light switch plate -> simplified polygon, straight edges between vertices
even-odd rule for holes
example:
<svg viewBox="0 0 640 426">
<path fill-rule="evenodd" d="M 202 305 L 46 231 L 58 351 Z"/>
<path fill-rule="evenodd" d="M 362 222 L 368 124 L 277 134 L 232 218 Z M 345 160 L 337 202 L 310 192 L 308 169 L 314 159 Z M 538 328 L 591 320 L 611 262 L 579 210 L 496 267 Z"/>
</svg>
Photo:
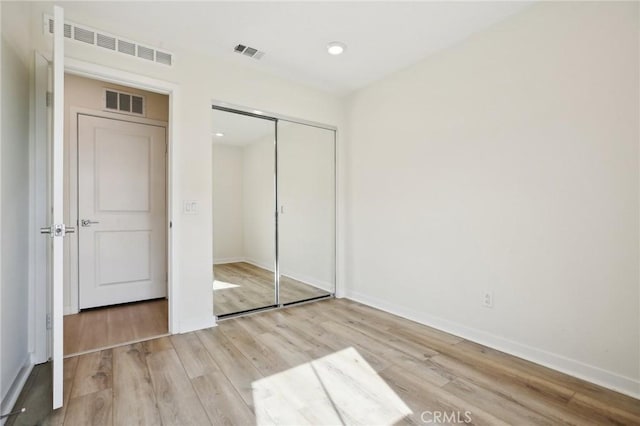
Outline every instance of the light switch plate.
<svg viewBox="0 0 640 426">
<path fill-rule="evenodd" d="M 198 202 L 195 200 L 186 200 L 184 201 L 183 212 L 184 214 L 193 215 L 197 214 L 198 212 Z"/>
</svg>

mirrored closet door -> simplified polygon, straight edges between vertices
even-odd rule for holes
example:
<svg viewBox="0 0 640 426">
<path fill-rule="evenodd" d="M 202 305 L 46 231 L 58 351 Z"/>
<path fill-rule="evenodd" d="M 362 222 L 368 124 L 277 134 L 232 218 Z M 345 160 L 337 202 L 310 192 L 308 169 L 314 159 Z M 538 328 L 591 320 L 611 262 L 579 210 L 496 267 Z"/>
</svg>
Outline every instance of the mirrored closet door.
<svg viewBox="0 0 640 426">
<path fill-rule="evenodd" d="M 327 297 L 335 294 L 335 131 L 322 127 L 214 106 L 213 115 L 213 266 L 214 279 L 213 288 L 214 314 L 221 317 Z"/>
<path fill-rule="evenodd" d="M 334 294 L 335 276 L 335 131 L 313 126 L 292 122 L 279 120 L 277 144 L 278 217 L 279 303 L 284 305 Z"/>
<path fill-rule="evenodd" d="M 275 267 L 276 263 L 275 222 L 275 139 L 276 125 L 275 120 L 213 109 L 212 177 L 213 181 L 213 271 L 214 313 L 218 316 L 255 310 L 277 305 Z"/>
</svg>

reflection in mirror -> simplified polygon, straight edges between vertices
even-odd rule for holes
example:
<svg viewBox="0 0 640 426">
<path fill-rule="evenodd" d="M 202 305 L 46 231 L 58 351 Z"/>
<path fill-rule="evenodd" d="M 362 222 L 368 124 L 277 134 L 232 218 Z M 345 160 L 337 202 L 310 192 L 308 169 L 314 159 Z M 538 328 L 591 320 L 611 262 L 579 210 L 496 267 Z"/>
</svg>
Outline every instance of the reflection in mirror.
<svg viewBox="0 0 640 426">
<path fill-rule="evenodd" d="M 287 304 L 329 295 L 335 292 L 335 131 L 286 121 L 278 121 L 278 220 L 279 240 L 280 304 Z"/>
<path fill-rule="evenodd" d="M 214 314 L 219 316 L 272 306 L 276 304 L 275 287 L 275 221 L 274 217 L 275 205 L 274 175 L 275 171 L 275 121 L 213 109 L 213 214 Z"/>
</svg>

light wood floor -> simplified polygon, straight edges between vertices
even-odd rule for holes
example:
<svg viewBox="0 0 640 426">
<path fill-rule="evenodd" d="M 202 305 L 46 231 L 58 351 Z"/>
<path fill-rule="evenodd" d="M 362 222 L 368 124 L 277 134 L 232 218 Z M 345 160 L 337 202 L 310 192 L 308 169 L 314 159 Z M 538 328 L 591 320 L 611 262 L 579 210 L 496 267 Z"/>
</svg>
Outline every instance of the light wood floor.
<svg viewBox="0 0 640 426">
<path fill-rule="evenodd" d="M 214 272 L 215 280 L 237 285 L 238 287 L 214 291 L 214 315 L 224 315 L 274 305 L 275 301 L 274 274 L 270 271 L 244 262 L 220 264 L 214 266 Z M 285 304 L 305 300 L 316 297 L 328 295 L 328 292 L 296 280 L 282 276 L 280 280 L 280 303 Z"/>
<path fill-rule="evenodd" d="M 456 337 L 350 301 L 332 299 L 223 321 L 217 327 L 188 334 L 172 336 L 66 359 L 64 372 L 65 388 L 64 407 L 46 415 L 45 424 L 100 425 L 163 424 L 167 425 L 248 424 L 423 424 L 437 412 L 458 414 L 464 421 L 466 413 L 475 425 L 640 424 L 640 401 Z M 38 386 L 32 376 L 27 384 L 33 391 L 23 393 L 17 407 L 47 406 L 34 398 L 44 395 L 47 384 Z M 12 419 L 16 425 L 37 424 L 37 408 Z"/>
<path fill-rule="evenodd" d="M 64 317 L 64 352 L 65 356 L 139 340 L 163 335 L 168 333 L 168 304 L 166 298 L 148 301 L 95 309 Z"/>
</svg>

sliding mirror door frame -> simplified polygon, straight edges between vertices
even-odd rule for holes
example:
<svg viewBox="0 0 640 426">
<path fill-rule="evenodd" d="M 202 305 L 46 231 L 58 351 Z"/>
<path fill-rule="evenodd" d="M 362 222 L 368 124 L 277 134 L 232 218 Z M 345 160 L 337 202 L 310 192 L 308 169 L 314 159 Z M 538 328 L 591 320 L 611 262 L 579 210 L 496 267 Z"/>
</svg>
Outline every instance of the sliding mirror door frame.
<svg viewBox="0 0 640 426">
<path fill-rule="evenodd" d="M 336 150 L 336 130 L 318 125 L 299 122 L 287 119 L 279 119 L 277 123 L 277 153 L 278 171 L 277 178 L 278 204 L 278 269 L 279 305 L 284 306 L 335 296 L 336 288 L 337 223 Z"/>
<path fill-rule="evenodd" d="M 232 133 L 244 134 L 238 130 L 238 126 L 250 128 L 249 123 L 237 123 L 238 119 L 242 120 L 242 116 L 266 122 L 270 122 L 272 126 L 273 141 L 267 161 L 259 161 L 258 167 L 272 162 L 272 171 L 268 175 L 273 176 L 271 188 L 273 196 L 269 213 L 262 211 L 260 197 L 256 201 L 255 196 L 251 198 L 255 207 L 262 212 L 259 219 L 269 220 L 275 232 L 268 237 L 261 236 L 260 232 L 252 236 L 257 239 L 257 245 L 251 244 L 253 248 L 250 253 L 246 252 L 246 247 L 242 249 L 241 258 L 230 260 L 226 258 L 221 262 L 217 263 L 215 252 L 216 240 L 214 235 L 214 294 L 213 298 L 214 308 L 214 315 L 220 318 L 254 312 L 267 309 L 271 309 L 279 306 L 277 279 L 277 267 L 278 249 L 277 242 L 273 237 L 277 237 L 277 218 L 272 215 L 277 208 L 277 183 L 275 179 L 277 171 L 277 120 L 272 117 L 256 114 L 213 105 L 214 113 L 223 113 L 222 116 L 235 117 L 232 121 L 226 121 L 227 126 L 234 122 Z M 266 280 L 262 272 L 272 272 L 271 290 L 265 295 L 264 287 Z M 224 267 L 220 263 L 225 263 L 227 282 L 218 282 L 216 271 Z M 247 211 L 244 200 L 241 214 L 243 218 L 242 237 L 246 242 L 246 215 Z M 266 238 L 271 241 L 268 257 L 261 241 Z M 216 302 L 217 291 L 225 292 L 225 302 Z M 217 133 L 225 124 L 217 124 L 214 118 L 214 125 Z M 216 288 L 216 283 L 229 287 L 237 287 L 224 289 Z M 245 192 L 246 175 L 242 179 L 243 194 Z M 258 168 L 258 175 L 266 176 L 265 171 Z M 254 187 L 254 195 L 255 195 L 255 176 L 251 181 Z M 249 149 L 251 145 L 257 146 L 253 142 L 242 151 Z M 220 132 L 225 138 L 232 135 Z M 257 143 L 268 142 L 265 140 L 257 139 Z M 255 159 L 255 150 L 249 157 Z M 250 131 L 248 136 L 255 137 L 255 128 L 252 136 Z M 213 222 L 215 226 L 216 220 L 214 212 Z M 246 173 L 244 165 L 240 168 Z M 242 138 L 247 138 L 246 132 Z M 212 159 L 217 154 L 213 152 Z M 244 140 L 239 147 L 243 147 Z M 272 266 L 265 266 L 270 262 Z M 258 147 L 258 153 L 262 148 Z M 263 193 L 267 190 L 263 187 Z M 213 194 L 215 206 L 215 194 Z M 256 288 L 250 288 L 255 284 Z M 234 139 L 235 143 L 239 142 Z M 236 279 L 232 281 L 232 277 Z"/>
<path fill-rule="evenodd" d="M 275 304 L 268 306 L 217 315 L 214 307 L 214 313 L 219 318 L 228 317 L 256 311 L 281 307 L 298 303 L 333 297 L 336 293 L 337 277 L 337 235 L 338 203 L 337 191 L 338 187 L 337 176 L 337 129 L 333 126 L 297 119 L 276 114 L 265 114 L 249 108 L 245 108 L 222 102 L 213 101 L 212 106 L 213 110 L 242 115 L 272 121 L 275 129 L 274 154 L 274 174 L 273 178 L 274 196 L 274 247 L 275 253 L 274 268 Z M 333 132 L 332 148 L 333 152 L 333 233 L 333 247 L 332 262 L 333 266 L 332 277 L 332 288 L 328 294 L 285 303 L 281 302 L 280 263 L 280 231 L 279 193 L 278 182 L 279 177 L 278 138 L 278 125 L 280 121 L 319 128 Z"/>
</svg>

